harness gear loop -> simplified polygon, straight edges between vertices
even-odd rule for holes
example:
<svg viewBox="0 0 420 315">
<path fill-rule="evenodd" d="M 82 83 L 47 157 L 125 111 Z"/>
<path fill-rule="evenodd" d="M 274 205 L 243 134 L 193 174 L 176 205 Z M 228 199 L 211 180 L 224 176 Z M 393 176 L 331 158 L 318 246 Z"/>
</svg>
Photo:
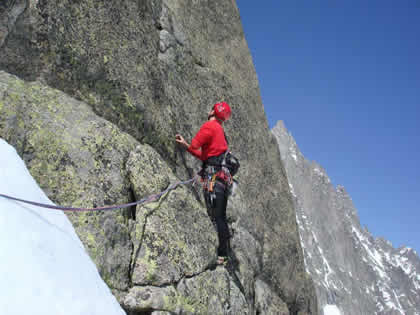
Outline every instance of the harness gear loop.
<svg viewBox="0 0 420 315">
<path fill-rule="evenodd" d="M 216 182 L 217 174 L 216 172 L 214 175 L 213 173 L 213 175 L 209 184 L 210 184 L 209 187 L 209 189 L 207 189 L 211 192 L 213 192 L 215 183 Z"/>
</svg>

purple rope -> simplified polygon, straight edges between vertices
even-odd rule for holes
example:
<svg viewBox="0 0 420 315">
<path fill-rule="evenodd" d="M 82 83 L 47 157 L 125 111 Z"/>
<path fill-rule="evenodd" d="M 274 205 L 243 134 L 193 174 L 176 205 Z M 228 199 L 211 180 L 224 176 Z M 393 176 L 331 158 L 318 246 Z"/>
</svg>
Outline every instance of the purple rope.
<svg viewBox="0 0 420 315">
<path fill-rule="evenodd" d="M 140 200 L 134 202 L 117 205 L 107 206 L 92 208 L 79 208 L 60 206 L 53 205 L 35 202 L 22 199 L 2 194 L 0 194 L 0 197 L 28 204 L 39 207 L 56 210 L 67 211 L 81 212 L 82 211 L 107 211 L 131 207 L 136 205 L 143 204 L 158 200 L 161 196 L 174 189 L 180 185 L 184 185 L 188 184 L 192 182 L 196 179 L 196 175 L 194 177 L 188 180 L 184 181 L 179 181 L 171 185 L 166 189 L 160 193 L 154 194 Z"/>
</svg>

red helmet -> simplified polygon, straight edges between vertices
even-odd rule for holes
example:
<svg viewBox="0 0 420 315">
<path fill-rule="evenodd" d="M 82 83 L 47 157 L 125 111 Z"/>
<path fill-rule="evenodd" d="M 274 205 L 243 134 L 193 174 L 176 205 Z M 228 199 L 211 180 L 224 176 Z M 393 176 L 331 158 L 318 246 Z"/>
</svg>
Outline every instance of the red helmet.
<svg viewBox="0 0 420 315">
<path fill-rule="evenodd" d="M 225 102 L 219 102 L 221 103 L 216 103 L 213 107 L 214 113 L 216 117 L 217 118 L 223 121 L 225 121 L 229 119 L 231 115 L 231 109 L 229 105 Z"/>
</svg>

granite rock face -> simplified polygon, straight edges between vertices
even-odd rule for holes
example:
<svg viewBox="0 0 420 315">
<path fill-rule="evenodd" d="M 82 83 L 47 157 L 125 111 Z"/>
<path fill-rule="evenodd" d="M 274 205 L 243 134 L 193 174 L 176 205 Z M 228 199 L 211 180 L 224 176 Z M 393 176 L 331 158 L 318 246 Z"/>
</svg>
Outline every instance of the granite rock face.
<svg viewBox="0 0 420 315">
<path fill-rule="evenodd" d="M 231 232 L 232 260 L 226 268 L 215 266 L 217 238 L 206 211 L 198 188 L 179 187 L 154 204 L 108 213 L 71 215 L 71 220 L 102 275 L 129 314 L 158 313 L 268 314 L 277 312 L 287 314 L 317 314 L 317 303 L 313 283 L 305 271 L 292 198 L 276 142 L 269 130 L 260 97 L 257 77 L 243 33 L 238 10 L 234 1 L 159 0 L 85 1 L 61 0 L 7 0 L 0 5 L 0 70 L 6 71 L 0 73 L 0 135 L 16 147 L 36 179 L 52 200 L 59 204 L 94 206 L 132 201 L 165 188 L 175 180 L 189 178 L 199 169 L 199 163 L 176 146 L 173 135 L 181 132 L 188 140 L 197 132 L 212 104 L 224 99 L 233 107 L 233 117 L 225 126 L 231 149 L 241 160 L 241 168 L 237 178 L 240 184 L 237 194 L 229 200 L 228 217 Z"/>
<path fill-rule="evenodd" d="M 126 165 L 130 153 L 137 145 L 136 140 L 127 134 L 122 133 L 115 125 L 95 115 L 89 106 L 58 91 L 47 87 L 38 82 L 28 83 L 4 72 L 0 72 L 0 136 L 13 145 L 42 189 L 58 204 L 80 207 L 93 207 L 105 204 L 118 204 L 132 201 L 133 195 Z M 97 214 L 90 213 L 70 214 L 70 218 L 80 238 L 101 272 L 101 276 L 111 287 L 126 290 L 130 283 L 128 275 L 130 270 L 131 244 L 128 223 L 131 216 L 131 209 Z"/>
<path fill-rule="evenodd" d="M 319 313 L 323 314 L 323 307 L 327 305 L 337 305 L 343 315 L 388 314 L 420 314 L 420 259 L 415 251 L 406 247 L 396 249 L 387 241 L 381 238 L 374 238 L 367 229 L 361 226 L 356 210 L 350 197 L 342 186 L 334 187 L 324 169 L 318 164 L 305 159 L 292 136 L 281 121 L 272 130 L 278 142 L 281 156 L 286 169 L 291 192 L 294 196 L 294 200 L 302 245 L 304 252 L 306 268 L 314 280 L 318 297 Z"/>
</svg>

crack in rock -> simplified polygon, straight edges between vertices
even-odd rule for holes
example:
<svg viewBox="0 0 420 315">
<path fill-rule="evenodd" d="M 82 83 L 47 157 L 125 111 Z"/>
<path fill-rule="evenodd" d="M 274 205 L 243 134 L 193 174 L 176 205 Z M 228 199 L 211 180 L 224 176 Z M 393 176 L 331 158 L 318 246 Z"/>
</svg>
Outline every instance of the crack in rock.
<svg viewBox="0 0 420 315">
<path fill-rule="evenodd" d="M 0 5 L 0 10 L 3 5 L 6 8 L 0 12 L 0 47 L 1 49 L 8 36 L 12 30 L 17 20 L 25 11 L 30 5 L 30 1 L 28 0 L 26 1 L 12 0 L 7 7 L 7 0 Z"/>
</svg>

